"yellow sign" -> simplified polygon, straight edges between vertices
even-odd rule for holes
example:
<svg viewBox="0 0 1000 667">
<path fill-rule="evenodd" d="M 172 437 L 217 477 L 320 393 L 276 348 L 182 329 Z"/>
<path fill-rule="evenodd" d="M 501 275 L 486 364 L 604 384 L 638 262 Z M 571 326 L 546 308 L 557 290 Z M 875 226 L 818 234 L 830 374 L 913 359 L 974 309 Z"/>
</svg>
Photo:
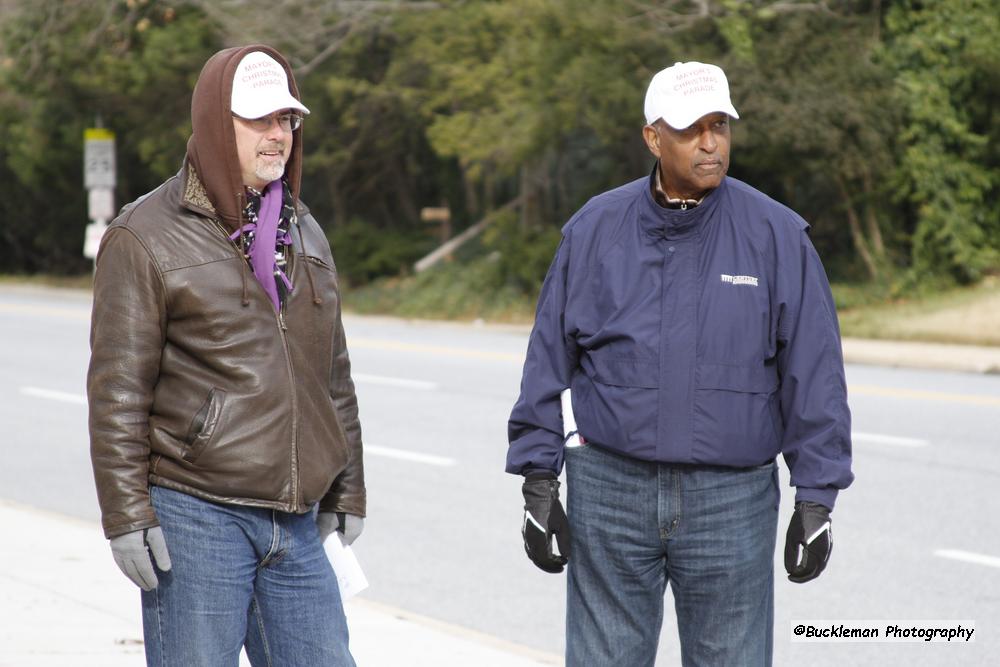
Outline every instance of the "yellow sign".
<svg viewBox="0 0 1000 667">
<path fill-rule="evenodd" d="M 84 187 L 88 189 L 102 188 L 114 189 L 116 181 L 115 134 L 109 130 L 102 128 L 89 128 L 84 131 Z"/>
<path fill-rule="evenodd" d="M 115 136 L 113 132 L 105 128 L 88 128 L 84 130 L 84 140 L 114 140 Z"/>
</svg>

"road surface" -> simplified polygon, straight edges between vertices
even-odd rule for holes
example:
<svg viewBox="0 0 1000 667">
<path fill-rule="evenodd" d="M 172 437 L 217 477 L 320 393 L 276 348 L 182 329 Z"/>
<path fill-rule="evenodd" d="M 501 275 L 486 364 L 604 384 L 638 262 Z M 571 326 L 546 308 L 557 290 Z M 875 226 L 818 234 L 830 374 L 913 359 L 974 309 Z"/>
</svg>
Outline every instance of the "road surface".
<svg viewBox="0 0 1000 667">
<path fill-rule="evenodd" d="M 775 665 L 995 665 L 1000 642 L 1000 536 L 996 528 L 1000 506 L 1000 376 L 848 366 L 855 449 L 856 484 L 841 495 L 834 516 L 834 551 L 830 566 L 820 579 L 802 586 L 784 580 L 780 549 L 793 495 L 782 466 L 783 497 L 776 570 Z M 519 536 L 522 503 L 518 478 L 503 474 L 506 417 L 517 394 L 527 335 L 526 328 L 407 322 L 388 318 L 347 316 L 346 326 L 358 391 L 366 451 L 369 518 L 356 550 L 372 585 L 362 597 L 549 653 L 563 653 L 564 575 L 545 575 L 526 560 Z M 99 518 L 89 460 L 84 385 L 88 358 L 89 294 L 77 291 L 0 287 L 0 453 L 0 498 L 93 521 Z M 838 623 L 860 619 L 902 625 L 904 621 L 975 621 L 975 641 L 968 644 L 792 642 L 792 625 L 809 620 Z M 680 664 L 669 597 L 658 665 Z"/>
</svg>

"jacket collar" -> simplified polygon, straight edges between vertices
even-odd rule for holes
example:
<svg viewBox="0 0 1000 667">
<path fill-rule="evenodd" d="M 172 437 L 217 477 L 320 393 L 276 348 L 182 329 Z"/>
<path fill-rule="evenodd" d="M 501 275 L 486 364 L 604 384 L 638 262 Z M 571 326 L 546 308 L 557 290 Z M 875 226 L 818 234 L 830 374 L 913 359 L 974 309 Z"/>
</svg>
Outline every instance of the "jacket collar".
<svg viewBox="0 0 1000 667">
<path fill-rule="evenodd" d="M 652 194 L 656 184 L 653 179 L 657 178 L 657 169 L 655 165 L 642 190 L 640 206 L 640 224 L 646 235 L 655 240 L 665 239 L 677 240 L 699 235 L 705 223 L 711 219 L 726 188 L 728 177 L 724 178 L 720 186 L 704 196 L 699 205 L 684 210 L 664 207 L 657 202 Z"/>
<path fill-rule="evenodd" d="M 219 218 L 218 214 L 209 197 L 206 189 L 193 164 L 186 160 L 177 176 L 181 181 L 183 190 L 182 199 L 182 205 L 195 212 L 213 218 Z M 309 209 L 300 199 L 295 201 L 296 214 L 301 217 L 309 213 Z"/>
<path fill-rule="evenodd" d="M 193 164 L 186 159 L 179 174 L 183 188 L 182 203 L 185 207 L 203 215 L 213 218 L 218 217 L 216 210 L 208 196 L 207 190 L 199 177 Z"/>
</svg>

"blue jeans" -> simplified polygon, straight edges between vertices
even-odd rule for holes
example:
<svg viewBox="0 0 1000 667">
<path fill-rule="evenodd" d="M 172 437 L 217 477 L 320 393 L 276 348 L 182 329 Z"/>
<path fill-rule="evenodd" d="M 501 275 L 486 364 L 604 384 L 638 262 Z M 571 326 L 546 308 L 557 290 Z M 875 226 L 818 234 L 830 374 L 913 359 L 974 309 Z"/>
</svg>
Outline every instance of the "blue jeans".
<svg viewBox="0 0 1000 667">
<path fill-rule="evenodd" d="M 572 540 L 568 571 L 566 667 L 653 667 L 662 623 L 665 590 L 669 581 L 674 597 L 683 666 L 770 666 L 772 658 L 774 557 L 779 499 L 776 463 L 747 469 L 659 464 L 631 459 L 592 445 L 566 450 L 567 508 Z"/>
<path fill-rule="evenodd" d="M 320 542 L 313 512 L 301 515 L 258 508 L 213 503 L 160 487 L 151 487 L 152 502 L 161 525 L 172 564 L 170 572 L 157 572 L 159 587 L 141 595 L 147 665 L 151 667 L 237 667 L 241 648 L 245 646 L 251 665 L 280 667 L 355 666 L 348 647 L 348 630 L 336 578 Z"/>
</svg>

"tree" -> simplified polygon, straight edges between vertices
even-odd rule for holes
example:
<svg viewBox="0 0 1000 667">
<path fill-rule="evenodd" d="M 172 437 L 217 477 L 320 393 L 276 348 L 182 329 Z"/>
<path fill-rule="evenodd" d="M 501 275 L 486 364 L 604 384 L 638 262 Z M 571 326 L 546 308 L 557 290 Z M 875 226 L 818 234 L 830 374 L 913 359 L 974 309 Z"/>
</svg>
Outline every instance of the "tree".
<svg viewBox="0 0 1000 667">
<path fill-rule="evenodd" d="M 0 240 L 8 250 L 0 270 L 74 272 L 87 269 L 80 251 L 87 211 L 81 173 L 82 131 L 99 117 L 118 135 L 119 203 L 133 200 L 179 168 L 189 132 L 189 96 L 204 60 L 227 45 L 267 42 L 289 56 L 311 116 L 306 120 L 304 188 L 309 204 L 337 241 L 342 264 L 368 279 L 406 263 L 430 239 L 418 217 L 423 206 L 449 205 L 456 231 L 515 201 L 518 214 L 482 240 L 481 252 L 501 255 L 502 279 L 522 287 L 533 283 L 527 257 L 545 257 L 560 225 L 592 195 L 647 173 L 653 162 L 641 140 L 643 94 L 653 72 L 676 61 L 699 60 L 720 64 L 727 71 L 742 120 L 735 125 L 732 173 L 793 207 L 812 223 L 814 240 L 836 276 L 893 282 L 902 270 L 914 280 L 973 280 L 1000 267 L 1000 54 L 993 37 L 999 26 L 993 0 L 338 0 L 324 3 L 288 0 L 279 9 L 264 0 L 0 0 L 0 177 L 8 186 L 0 203 Z"/>
<path fill-rule="evenodd" d="M 409 53 L 414 67 L 424 71 L 420 88 L 412 90 L 428 122 L 427 137 L 437 154 L 458 160 L 471 210 L 483 213 L 518 195 L 522 198 L 522 223 L 528 226 L 563 222 L 586 197 L 610 183 L 646 170 L 640 141 L 642 91 L 649 74 L 640 50 L 628 44 L 628 35 L 610 2 L 514 0 L 509 2 L 453 3 L 448 10 L 415 17 L 409 27 L 415 34 Z"/>
<path fill-rule="evenodd" d="M 732 65 L 734 95 L 741 100 L 746 129 L 740 128 L 735 173 L 751 173 L 754 183 L 788 204 L 813 223 L 814 233 L 829 249 L 859 260 L 868 280 L 884 280 L 893 272 L 891 250 L 885 239 L 899 213 L 889 199 L 894 163 L 894 134 L 900 117 L 889 70 L 875 62 L 881 18 L 877 2 L 874 7 L 861 6 L 851 11 L 750 12 L 747 29 L 734 32 L 744 40 L 743 57 Z M 854 273 L 853 261 L 838 260 L 846 276 Z"/>
<path fill-rule="evenodd" d="M 940 277 L 966 284 L 1000 267 L 1000 162 L 997 141 L 1000 130 L 995 118 L 1000 100 L 1000 52 L 996 40 L 1000 25 L 996 3 L 990 0 L 943 0 L 931 2 L 897 0 L 888 11 L 884 60 L 893 68 L 906 117 L 900 137 L 900 165 L 897 181 L 897 194 L 912 210 L 912 266 L 917 278 Z"/>
<path fill-rule="evenodd" d="M 2 227 L 2 242 L 12 251 L 4 271 L 75 273 L 87 268 L 81 253 L 87 209 L 82 173 L 83 130 L 99 120 L 117 134 L 118 202 L 129 201 L 151 189 L 179 168 L 190 129 L 190 92 L 203 62 L 218 48 L 212 31 L 198 11 L 173 8 L 163 3 L 137 1 L 96 3 L 80 0 L 57 2 L 19 2 L 4 18 L 0 43 L 0 176 L 9 186 L 0 202 L 0 218 L 17 222 Z"/>
</svg>

